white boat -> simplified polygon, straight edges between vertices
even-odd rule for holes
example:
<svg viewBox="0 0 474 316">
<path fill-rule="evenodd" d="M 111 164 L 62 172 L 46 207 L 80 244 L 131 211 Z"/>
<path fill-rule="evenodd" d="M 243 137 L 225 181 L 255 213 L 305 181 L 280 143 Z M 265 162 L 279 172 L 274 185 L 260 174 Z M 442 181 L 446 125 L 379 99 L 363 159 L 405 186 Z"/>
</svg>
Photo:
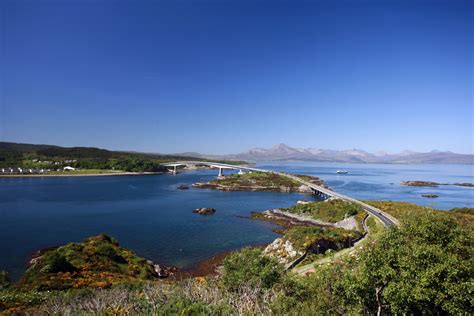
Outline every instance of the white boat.
<svg viewBox="0 0 474 316">
<path fill-rule="evenodd" d="M 339 174 L 347 174 L 350 173 L 346 170 L 337 170 L 336 173 Z"/>
</svg>

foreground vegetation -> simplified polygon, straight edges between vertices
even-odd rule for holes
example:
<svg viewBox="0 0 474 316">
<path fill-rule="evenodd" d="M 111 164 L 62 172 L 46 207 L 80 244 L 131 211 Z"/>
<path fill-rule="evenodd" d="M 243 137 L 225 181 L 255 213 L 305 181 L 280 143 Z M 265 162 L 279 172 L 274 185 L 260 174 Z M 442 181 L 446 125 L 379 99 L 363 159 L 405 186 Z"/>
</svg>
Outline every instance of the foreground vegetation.
<svg viewBox="0 0 474 316">
<path fill-rule="evenodd" d="M 172 282 L 142 278 L 133 278 L 104 287 L 87 286 L 80 289 L 74 289 L 45 291 L 45 287 L 16 284 L 8 286 L 4 283 L 0 287 L 0 307 L 5 310 L 68 314 L 84 313 L 124 315 L 141 314 L 242 314 L 280 314 L 303 315 L 334 314 L 474 314 L 474 286 L 472 282 L 474 274 L 474 233 L 472 224 L 467 219 L 470 215 L 460 212 L 440 212 L 405 203 L 388 202 L 370 202 L 380 205 L 387 203 L 386 208 L 404 215 L 400 219 L 402 226 L 379 230 L 369 236 L 363 250 L 354 255 L 335 259 L 328 265 L 318 267 L 315 272 L 307 276 L 301 276 L 285 271 L 276 258 L 265 256 L 261 249 L 247 248 L 228 255 L 217 275 Z M 39 274 L 54 275 L 54 270 L 44 270 Z M 369 227 L 377 227 L 373 220 L 368 221 Z M 395 211 L 398 203 L 402 210 Z M 128 275 L 130 270 L 120 270 Z"/>
<path fill-rule="evenodd" d="M 157 279 L 158 275 L 152 262 L 139 257 L 129 250 L 119 246 L 118 242 L 107 235 L 104 234 L 88 238 L 81 243 L 72 243 L 53 249 L 48 250 L 32 259 L 30 266 L 23 277 L 15 286 L 20 289 L 53 290 L 63 290 L 73 288 L 93 287 L 98 288 L 105 288 L 116 284 L 138 279 L 143 280 Z"/>
</svg>

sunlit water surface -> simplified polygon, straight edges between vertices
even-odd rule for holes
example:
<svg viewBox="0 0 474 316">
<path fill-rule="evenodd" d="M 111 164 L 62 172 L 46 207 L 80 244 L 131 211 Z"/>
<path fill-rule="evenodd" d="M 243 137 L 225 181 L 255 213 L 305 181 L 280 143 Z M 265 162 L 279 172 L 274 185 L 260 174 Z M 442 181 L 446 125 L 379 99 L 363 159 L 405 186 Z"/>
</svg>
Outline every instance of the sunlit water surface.
<svg viewBox="0 0 474 316">
<path fill-rule="evenodd" d="M 216 171 L 202 170 L 172 175 L 142 176 L 90 177 L 0 178 L 0 269 L 8 270 L 15 279 L 24 271 L 29 256 L 38 249 L 81 240 L 86 237 L 106 232 L 119 240 L 122 245 L 130 248 L 140 255 L 160 263 L 185 268 L 189 268 L 217 253 L 240 248 L 249 245 L 270 243 L 278 235 L 271 231 L 275 227 L 268 223 L 245 218 L 250 212 L 291 205 L 300 199 L 314 199 L 310 195 L 266 192 L 223 192 L 205 189 L 177 190 L 178 185 L 207 181 L 216 176 Z M 474 189 L 454 186 L 442 186 L 438 188 L 408 187 L 400 186 L 399 182 L 405 180 L 427 180 L 445 183 L 462 182 L 474 182 L 473 166 L 461 165 L 400 165 L 305 163 L 263 164 L 257 167 L 318 176 L 325 180 L 332 189 L 359 199 L 370 199 L 406 201 L 446 210 L 455 207 L 473 207 Z M 196 207 L 214 207 L 217 211 L 213 216 L 200 216 L 191 212 Z M 436 200 L 421 197 L 424 192 L 440 195 Z M 339 175 L 335 173 L 339 169 L 349 170 L 349 175 Z"/>
</svg>

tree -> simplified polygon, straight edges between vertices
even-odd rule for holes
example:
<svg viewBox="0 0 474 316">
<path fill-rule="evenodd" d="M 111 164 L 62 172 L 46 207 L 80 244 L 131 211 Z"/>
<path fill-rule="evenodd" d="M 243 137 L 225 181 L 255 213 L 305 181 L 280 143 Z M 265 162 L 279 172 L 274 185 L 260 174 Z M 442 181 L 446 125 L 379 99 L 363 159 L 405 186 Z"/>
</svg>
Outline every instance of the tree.
<svg viewBox="0 0 474 316">
<path fill-rule="evenodd" d="M 454 314 L 467 313 L 473 313 L 473 297 L 474 291 L 473 284 L 474 268 L 473 256 L 474 236 L 472 228 L 460 226 L 449 214 L 437 214 L 433 211 L 421 215 L 411 216 L 404 220 L 400 229 L 393 228 L 382 234 L 379 240 L 369 247 L 361 256 L 359 265 L 348 277 L 352 278 L 351 283 L 358 285 L 355 292 L 348 294 L 348 303 L 361 302 L 368 311 L 380 314 L 389 311 L 396 314 L 416 313 L 450 313 Z"/>
<path fill-rule="evenodd" d="M 242 250 L 231 254 L 224 260 L 224 269 L 223 282 L 225 286 L 231 290 L 237 290 L 243 286 L 252 286 L 266 288 L 270 288 L 281 280 L 283 273 L 283 267 L 278 263 L 276 259 L 263 255 L 261 250 L 257 248 L 245 248 Z"/>
</svg>

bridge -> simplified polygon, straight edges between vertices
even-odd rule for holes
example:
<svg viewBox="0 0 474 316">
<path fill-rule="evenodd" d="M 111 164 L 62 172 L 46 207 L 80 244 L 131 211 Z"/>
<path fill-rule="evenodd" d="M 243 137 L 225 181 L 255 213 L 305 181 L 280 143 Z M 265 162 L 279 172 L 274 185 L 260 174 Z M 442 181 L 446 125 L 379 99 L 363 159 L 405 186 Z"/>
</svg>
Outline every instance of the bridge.
<svg viewBox="0 0 474 316">
<path fill-rule="evenodd" d="M 328 197 L 333 197 L 360 205 L 366 212 L 377 218 L 387 227 L 394 225 L 399 226 L 399 220 L 377 208 L 358 200 L 336 192 L 334 191 L 312 183 L 302 179 L 294 175 L 286 173 L 244 166 L 219 163 L 202 161 L 180 161 L 178 162 L 163 163 L 162 166 L 173 167 L 173 172 L 177 173 L 177 167 L 183 166 L 196 165 L 206 166 L 212 168 L 219 169 L 218 177 L 223 177 L 225 169 L 238 170 L 240 174 L 244 171 L 251 172 L 271 173 L 286 177 L 298 182 L 312 189 L 314 193 L 320 195 Z"/>
</svg>

